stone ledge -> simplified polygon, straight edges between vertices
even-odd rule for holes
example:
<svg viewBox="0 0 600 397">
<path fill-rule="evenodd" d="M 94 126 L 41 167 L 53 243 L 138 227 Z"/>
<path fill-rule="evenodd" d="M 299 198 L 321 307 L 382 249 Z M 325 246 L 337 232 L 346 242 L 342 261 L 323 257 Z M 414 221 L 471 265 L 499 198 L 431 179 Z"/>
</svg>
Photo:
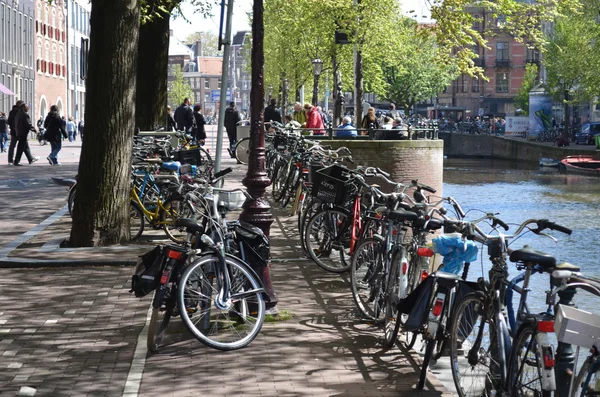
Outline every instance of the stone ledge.
<svg viewBox="0 0 600 397">
<path fill-rule="evenodd" d="M 388 149 L 399 148 L 403 149 L 414 148 L 444 148 L 444 141 L 440 139 L 438 140 L 340 140 L 322 141 L 322 144 L 330 145 L 334 147 L 340 147 L 344 146 L 350 149 Z"/>
</svg>

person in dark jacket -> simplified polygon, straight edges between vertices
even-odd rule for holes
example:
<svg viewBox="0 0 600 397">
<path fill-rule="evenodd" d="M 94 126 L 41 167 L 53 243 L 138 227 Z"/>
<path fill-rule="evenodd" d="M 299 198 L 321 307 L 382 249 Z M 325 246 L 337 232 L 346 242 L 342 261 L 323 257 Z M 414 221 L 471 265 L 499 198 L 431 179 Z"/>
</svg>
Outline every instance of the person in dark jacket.
<svg viewBox="0 0 600 397">
<path fill-rule="evenodd" d="M 176 109 L 174 116 L 175 121 L 177 124 L 177 129 L 187 134 L 190 134 L 193 126 L 194 118 L 189 98 L 185 98 L 183 103 Z"/>
<path fill-rule="evenodd" d="M 81 140 L 83 140 L 83 136 L 85 127 L 84 119 L 81 119 L 78 124 L 77 129 Z"/>
<path fill-rule="evenodd" d="M 177 129 L 177 125 L 174 118 L 172 111 L 170 106 L 167 106 L 167 131 L 176 131 Z"/>
<path fill-rule="evenodd" d="M 9 127 L 10 137 L 11 137 L 8 152 L 8 160 L 9 164 L 13 165 L 14 153 L 15 147 L 17 143 L 15 123 L 15 117 L 17 113 L 18 113 L 23 102 L 22 100 L 18 100 L 9 113 L 7 121 Z"/>
<path fill-rule="evenodd" d="M 280 123 L 282 122 L 281 115 L 279 111 L 276 107 L 276 99 L 272 98 L 270 102 L 270 105 L 265 108 L 264 113 L 264 118 L 265 122 L 275 121 Z"/>
<path fill-rule="evenodd" d="M 231 102 L 229 107 L 225 110 L 224 124 L 229 140 L 230 144 L 230 148 L 228 150 L 231 157 L 235 158 L 234 148 L 237 141 L 237 124 L 241 119 L 239 113 L 236 109 L 234 102 Z"/>
<path fill-rule="evenodd" d="M 201 105 L 198 104 L 194 106 L 193 112 L 194 120 L 193 134 L 194 138 L 199 145 L 203 146 L 205 142 L 206 137 L 205 126 L 206 123 L 204 117 L 201 112 Z"/>
<path fill-rule="evenodd" d="M 7 141 L 8 143 L 8 125 L 5 113 L 4 112 L 0 112 L 0 153 L 6 152 L 7 151 L 6 146 Z"/>
<path fill-rule="evenodd" d="M 63 126 L 62 120 L 58 113 L 58 109 L 56 105 L 52 105 L 49 112 L 44 121 L 43 125 L 46 130 L 45 135 L 46 140 L 51 144 L 51 152 L 47 159 L 52 166 L 60 165 L 57 156 L 62 147 L 62 139 L 68 136 Z"/>
<path fill-rule="evenodd" d="M 14 166 L 21 166 L 20 161 L 23 153 L 25 153 L 30 165 L 40 159 L 38 157 L 32 157 L 28 143 L 28 136 L 30 131 L 35 132 L 35 128 L 32 123 L 29 113 L 29 107 L 23 103 L 15 117 L 15 122 L 17 141 L 17 149 L 14 161 Z"/>
</svg>

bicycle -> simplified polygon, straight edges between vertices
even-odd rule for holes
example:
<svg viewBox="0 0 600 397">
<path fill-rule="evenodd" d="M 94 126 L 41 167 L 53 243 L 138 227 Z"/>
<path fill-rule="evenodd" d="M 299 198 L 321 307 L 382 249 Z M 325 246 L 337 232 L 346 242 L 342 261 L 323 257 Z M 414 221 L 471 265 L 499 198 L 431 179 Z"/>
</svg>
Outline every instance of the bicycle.
<svg viewBox="0 0 600 397">
<path fill-rule="evenodd" d="M 570 235 L 571 230 L 546 220 L 531 219 L 522 223 L 513 235 L 505 235 L 500 232 L 497 236 L 485 234 L 475 223 L 445 220 L 445 226 L 454 228 L 466 238 L 479 242 L 487 246 L 492 266 L 489 272 L 489 282 L 480 277 L 478 284 L 482 291 L 467 294 L 457 305 L 450 324 L 450 354 L 452 374 L 457 391 L 460 396 L 510 392 L 510 386 L 508 379 L 512 343 L 511 334 L 515 334 L 516 330 L 509 328 L 511 320 L 507 314 L 512 312 L 512 301 L 506 298 L 508 287 L 521 293 L 516 320 L 515 327 L 526 322 L 528 310 L 527 303 L 530 276 L 537 272 L 547 272 L 559 266 L 566 268 L 572 266 L 567 264 L 556 265 L 556 259 L 546 254 L 527 248 L 512 251 L 508 250 L 508 240 L 517 238 L 526 229 L 540 235 L 549 236 L 542 231 L 550 228 Z M 525 270 L 523 287 L 519 288 L 508 281 L 508 267 L 506 261 L 509 251 L 511 261 L 521 263 L 518 268 Z M 489 213 L 489 218 L 506 229 L 499 219 Z M 528 228 L 533 224 L 537 225 L 536 229 Z"/>
</svg>

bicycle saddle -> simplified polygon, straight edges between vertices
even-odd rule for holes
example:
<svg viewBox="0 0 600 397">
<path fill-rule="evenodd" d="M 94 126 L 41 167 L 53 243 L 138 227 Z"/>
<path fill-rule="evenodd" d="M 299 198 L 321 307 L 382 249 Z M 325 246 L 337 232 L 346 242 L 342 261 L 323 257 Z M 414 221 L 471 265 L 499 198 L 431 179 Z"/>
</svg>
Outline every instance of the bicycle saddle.
<svg viewBox="0 0 600 397">
<path fill-rule="evenodd" d="M 391 220 L 416 221 L 419 217 L 420 216 L 416 213 L 404 210 L 405 209 L 397 209 L 399 210 L 390 211 L 387 217 Z"/>
<path fill-rule="evenodd" d="M 180 227 L 185 227 L 187 232 L 192 233 L 196 233 L 203 234 L 204 232 L 204 227 L 200 224 L 198 224 L 196 220 L 189 218 L 183 218 L 179 219 L 175 219 L 175 226 Z"/>
<path fill-rule="evenodd" d="M 556 270 L 567 270 L 573 272 L 578 272 L 581 270 L 579 266 L 566 262 L 560 262 L 562 263 L 558 263 L 555 267 Z"/>
<path fill-rule="evenodd" d="M 526 247 L 513 251 L 510 255 L 510 260 L 513 262 L 533 263 L 541 266 L 545 269 L 552 268 L 556 266 L 556 258 L 552 256 L 541 251 L 535 250 L 531 248 L 526 246 Z"/>
</svg>

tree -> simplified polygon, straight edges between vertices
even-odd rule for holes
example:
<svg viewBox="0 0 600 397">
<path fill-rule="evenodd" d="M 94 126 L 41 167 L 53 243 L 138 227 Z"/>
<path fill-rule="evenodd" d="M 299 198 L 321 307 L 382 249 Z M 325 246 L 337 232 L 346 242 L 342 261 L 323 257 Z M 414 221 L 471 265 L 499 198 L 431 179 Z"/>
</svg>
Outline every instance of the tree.
<svg viewBox="0 0 600 397">
<path fill-rule="evenodd" d="M 595 21 L 592 13 L 583 12 L 557 18 L 553 27 L 547 35 L 547 42 L 543 49 L 546 77 L 545 88 L 552 98 L 562 103 L 565 111 L 565 120 L 564 137 L 568 139 L 569 127 L 569 106 L 593 99 L 600 91 L 600 77 L 598 73 L 600 69 L 600 29 Z"/>
<path fill-rule="evenodd" d="M 528 116 L 529 108 L 529 94 L 531 90 L 535 87 L 539 72 L 538 65 L 531 63 L 526 64 L 525 71 L 525 75 L 521 86 L 515 98 L 515 107 L 522 110 L 522 116 Z"/>
<path fill-rule="evenodd" d="M 223 52 L 218 49 L 218 36 L 211 32 L 205 32 L 201 31 L 190 34 L 184 41 L 184 43 L 190 45 L 194 44 L 199 40 L 202 44 L 202 56 L 217 57 L 223 56 Z"/>
<path fill-rule="evenodd" d="M 188 82 L 184 80 L 182 70 L 180 65 L 173 65 L 173 74 L 174 78 L 171 85 L 169 93 L 169 103 L 174 105 L 178 105 L 182 103 L 185 98 L 190 98 L 190 101 L 193 97 L 193 92 Z"/>
<path fill-rule="evenodd" d="M 414 105 L 418 102 L 434 97 L 459 75 L 458 68 L 454 65 L 449 65 L 440 62 L 439 48 L 430 30 L 426 29 L 419 29 L 415 22 L 406 18 L 398 26 L 409 31 L 404 34 L 395 36 L 399 38 L 397 56 L 385 62 L 383 66 L 386 85 L 384 98 L 404 108 L 407 115 Z"/>
<path fill-rule="evenodd" d="M 92 0 L 89 64 L 86 88 L 86 136 L 83 142 L 78 174 L 77 195 L 74 206 L 70 245 L 79 247 L 107 245 L 126 242 L 129 238 L 129 189 L 132 142 L 135 126 L 135 111 L 137 56 L 140 21 L 140 3 L 136 0 Z"/>
</svg>

